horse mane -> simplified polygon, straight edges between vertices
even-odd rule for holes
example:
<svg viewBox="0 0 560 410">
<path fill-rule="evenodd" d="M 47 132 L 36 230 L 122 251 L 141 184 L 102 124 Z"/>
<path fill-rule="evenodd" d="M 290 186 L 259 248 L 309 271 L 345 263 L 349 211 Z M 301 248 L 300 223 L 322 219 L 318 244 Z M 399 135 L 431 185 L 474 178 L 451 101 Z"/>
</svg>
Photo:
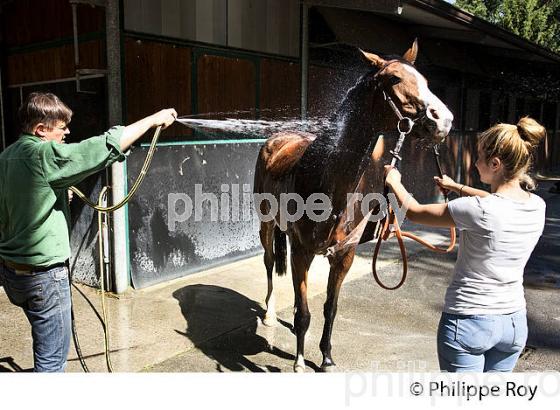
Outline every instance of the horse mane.
<svg viewBox="0 0 560 410">
<path fill-rule="evenodd" d="M 368 90 L 375 76 L 380 70 L 378 69 L 370 69 L 359 77 L 355 84 L 349 89 L 337 108 L 330 117 L 330 121 L 336 124 L 343 120 L 345 115 L 355 109 L 355 105 L 360 101 L 360 94 Z M 397 61 L 405 65 L 415 68 L 413 64 L 406 60 L 402 56 L 396 55 L 387 55 L 382 57 L 387 61 Z M 325 138 L 336 142 L 336 136 L 329 130 L 318 137 L 321 138 Z"/>
<path fill-rule="evenodd" d="M 337 108 L 329 118 L 330 122 L 333 126 L 318 134 L 316 139 L 312 142 L 306 150 L 300 162 L 300 166 L 304 173 L 313 174 L 314 168 L 321 164 L 332 155 L 336 155 L 339 140 L 346 128 L 346 117 L 362 107 L 357 106 L 363 102 L 364 93 L 371 92 L 372 84 L 379 69 L 370 68 L 369 70 L 361 75 L 353 86 L 349 88 L 341 102 Z M 400 56 L 392 55 L 384 56 L 385 61 L 390 61 L 395 60 L 401 63 L 414 67 L 411 63 L 405 60 Z"/>
</svg>

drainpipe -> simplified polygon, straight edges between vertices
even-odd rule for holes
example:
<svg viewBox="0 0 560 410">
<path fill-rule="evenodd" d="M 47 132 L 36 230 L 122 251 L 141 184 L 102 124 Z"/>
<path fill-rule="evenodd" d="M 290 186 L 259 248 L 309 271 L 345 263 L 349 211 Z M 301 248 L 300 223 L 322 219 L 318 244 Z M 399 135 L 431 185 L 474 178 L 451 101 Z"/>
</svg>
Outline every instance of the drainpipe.
<svg viewBox="0 0 560 410">
<path fill-rule="evenodd" d="M 308 15 L 309 7 L 305 2 L 301 2 L 301 43 L 300 47 L 301 65 L 301 117 L 303 121 L 307 118 L 308 98 L 308 81 L 309 59 L 309 20 Z"/>
<path fill-rule="evenodd" d="M 121 62 L 120 13 L 119 0 L 106 0 L 106 39 L 107 61 L 108 109 L 110 126 L 121 124 L 123 119 L 122 110 L 121 79 Z M 113 291 L 118 294 L 125 292 L 129 284 L 129 268 L 128 264 L 129 258 L 127 251 L 126 211 L 127 205 L 113 213 L 113 246 L 114 286 Z M 125 163 L 116 163 L 111 166 L 112 196 L 113 205 L 125 198 L 125 184 L 126 178 Z"/>
</svg>

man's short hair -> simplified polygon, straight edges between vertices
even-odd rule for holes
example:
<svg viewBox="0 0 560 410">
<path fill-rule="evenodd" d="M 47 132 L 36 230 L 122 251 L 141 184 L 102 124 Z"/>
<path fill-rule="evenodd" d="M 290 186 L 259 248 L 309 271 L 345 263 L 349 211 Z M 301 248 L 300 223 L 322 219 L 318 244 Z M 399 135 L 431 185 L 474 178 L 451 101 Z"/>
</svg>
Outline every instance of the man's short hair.
<svg viewBox="0 0 560 410">
<path fill-rule="evenodd" d="M 57 121 L 62 121 L 67 125 L 70 121 L 73 113 L 56 95 L 49 93 L 34 92 L 29 94 L 18 111 L 18 117 L 22 132 L 32 133 L 35 126 L 40 123 L 43 123 L 49 127 L 55 127 Z"/>
</svg>

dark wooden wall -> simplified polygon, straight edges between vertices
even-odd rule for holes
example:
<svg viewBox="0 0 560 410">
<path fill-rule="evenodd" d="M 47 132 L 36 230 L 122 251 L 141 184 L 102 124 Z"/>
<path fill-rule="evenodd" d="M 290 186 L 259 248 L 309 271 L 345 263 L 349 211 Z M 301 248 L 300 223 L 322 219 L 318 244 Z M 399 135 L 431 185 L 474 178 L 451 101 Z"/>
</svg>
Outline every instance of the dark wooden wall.
<svg viewBox="0 0 560 410">
<path fill-rule="evenodd" d="M 278 59 L 247 53 L 231 52 L 141 38 L 127 33 L 125 41 L 125 92 L 126 122 L 133 122 L 164 107 L 174 107 L 180 116 L 196 115 L 201 118 L 216 119 L 227 118 L 269 119 L 285 117 L 296 118 L 300 115 L 300 65 L 285 59 Z M 195 135 L 189 128 L 176 124 L 166 131 L 166 138 L 179 140 L 190 139 L 209 139 L 210 135 L 200 134 Z M 221 138 L 218 133 L 211 138 Z"/>
<path fill-rule="evenodd" d="M 7 86 L 33 82 L 52 81 L 75 76 L 74 50 L 72 44 L 62 46 L 9 54 L 6 58 L 6 80 Z M 80 68 L 104 69 L 106 65 L 105 62 L 105 52 L 103 44 L 101 40 L 95 40 L 79 44 L 80 60 Z"/>
<path fill-rule="evenodd" d="M 125 92 L 126 122 L 131 123 L 164 108 L 172 107 L 176 109 L 179 115 L 191 114 L 191 49 L 187 47 L 182 47 L 150 41 L 144 41 L 126 38 L 124 51 L 125 59 L 124 69 L 125 77 Z M 175 135 L 180 137 L 191 135 L 190 129 L 177 124 L 166 130 L 166 134 Z"/>
<path fill-rule="evenodd" d="M 27 45 L 60 40 L 73 37 L 72 10 L 68 0 L 18 0 L 7 3 L 3 8 L 1 16 L 1 24 L 5 46 L 9 48 L 26 46 Z M 78 35 L 89 33 L 104 31 L 104 9 L 87 6 L 78 6 Z"/>
<path fill-rule="evenodd" d="M 255 118 L 257 103 L 256 94 L 257 86 L 256 67 L 254 62 L 246 59 L 204 54 L 197 58 L 196 72 L 197 84 L 197 113 L 201 114 L 216 113 L 212 118 L 220 117 L 227 113 L 238 111 L 244 112 L 233 116 L 241 118 Z"/>
<path fill-rule="evenodd" d="M 79 67 L 74 66 L 72 8 L 67 0 L 19 0 L 8 3 L 4 6 L 0 15 L 0 26 L 3 50 L 4 80 L 7 86 L 24 83 L 56 80 L 74 76 L 76 68 L 90 68 L 100 69 L 105 67 L 105 54 L 103 42 L 104 18 L 104 9 L 87 6 L 79 6 L 77 10 L 80 59 Z"/>
<path fill-rule="evenodd" d="M 266 58 L 261 60 L 260 70 L 261 72 L 260 82 L 261 86 L 260 101 L 261 118 L 266 119 L 292 118 L 296 117 L 300 114 L 301 100 L 300 102 L 301 90 L 300 67 L 299 63 L 280 61 Z"/>
</svg>

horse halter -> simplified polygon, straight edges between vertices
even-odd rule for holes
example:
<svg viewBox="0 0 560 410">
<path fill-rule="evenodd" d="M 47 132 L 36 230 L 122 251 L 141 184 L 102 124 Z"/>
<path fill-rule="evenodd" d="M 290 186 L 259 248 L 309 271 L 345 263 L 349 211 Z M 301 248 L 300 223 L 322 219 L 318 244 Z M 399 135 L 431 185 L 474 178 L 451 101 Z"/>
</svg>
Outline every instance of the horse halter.
<svg viewBox="0 0 560 410">
<path fill-rule="evenodd" d="M 397 60 L 391 60 L 384 65 L 373 77 L 377 80 L 383 94 L 384 99 L 398 118 L 397 127 L 397 131 L 400 133 L 395 148 L 389 152 L 394 156 L 391 162 L 391 166 L 395 166 L 398 161 L 402 160 L 400 153 L 403 144 L 406 137 L 412 130 L 416 122 L 425 117 L 426 109 L 420 111 L 414 119 L 403 115 L 393 100 L 380 83 L 378 78 L 379 74 L 392 64 L 401 61 Z"/>
<path fill-rule="evenodd" d="M 434 252 L 447 253 L 454 249 L 456 240 L 456 233 L 454 228 L 450 228 L 450 245 L 446 248 L 442 248 L 435 246 L 423 239 L 409 232 L 401 231 L 400 227 L 393 209 L 389 206 L 388 210 L 383 221 L 377 225 L 378 240 L 374 250 L 372 261 L 372 273 L 375 280 L 380 287 L 387 290 L 395 290 L 401 287 L 404 283 L 407 277 L 408 265 L 405 245 L 402 237 L 407 237 L 416 241 Z M 403 262 L 403 270 L 401 279 L 397 285 L 391 287 L 384 284 L 379 277 L 376 267 L 377 259 L 380 249 L 382 241 L 387 240 L 392 235 L 396 236 Z M 402 159 L 400 152 L 406 136 L 411 132 L 413 127 L 416 122 L 425 115 L 425 110 L 418 115 L 414 120 L 403 115 L 388 94 L 382 89 L 384 98 L 398 118 L 397 128 L 399 135 L 395 148 L 389 152 L 393 157 L 390 165 L 393 167 Z M 434 154 L 439 174 L 442 179 L 443 173 L 439 157 L 439 150 L 437 145 L 434 145 Z M 389 188 L 385 184 L 384 191 L 384 196 L 388 199 Z M 388 62 L 378 73 L 387 67 L 392 62 Z M 445 201 L 448 202 L 448 197 L 445 193 Z"/>
</svg>

